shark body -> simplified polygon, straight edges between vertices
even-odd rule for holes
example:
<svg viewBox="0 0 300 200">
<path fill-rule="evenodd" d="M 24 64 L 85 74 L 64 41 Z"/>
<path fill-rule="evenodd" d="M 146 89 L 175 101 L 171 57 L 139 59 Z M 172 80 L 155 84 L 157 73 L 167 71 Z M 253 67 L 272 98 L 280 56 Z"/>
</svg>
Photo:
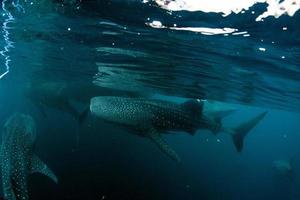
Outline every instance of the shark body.
<svg viewBox="0 0 300 200">
<path fill-rule="evenodd" d="M 273 165 L 272 163 L 274 169 L 280 174 L 285 176 L 292 180 L 294 179 L 295 173 L 293 165 L 293 159 L 289 159 L 291 160 L 277 160 L 273 161 Z"/>
<path fill-rule="evenodd" d="M 16 113 L 9 118 L 4 125 L 4 129 L 2 133 L 2 141 L 0 153 L 1 167 L 2 184 L 4 196 L 6 200 L 29 200 L 27 184 L 28 186 L 28 176 L 33 173 L 37 172 L 43 174 L 47 176 L 57 183 L 57 178 L 54 174 L 40 158 L 33 153 L 33 150 L 36 138 L 36 129 L 34 120 L 31 116 L 18 113 Z"/>
<path fill-rule="evenodd" d="M 103 120 L 125 126 L 135 130 L 138 135 L 147 137 L 153 141 L 161 150 L 174 160 L 179 162 L 180 158 L 174 150 L 168 146 L 166 142 L 161 138 L 161 134 L 171 131 L 183 131 L 193 135 L 199 129 L 209 129 L 218 132 L 222 130 L 228 132 L 232 135 L 234 143 L 238 151 L 241 151 L 243 146 L 243 141 L 248 132 L 264 117 L 266 113 L 263 113 L 233 129 L 223 128 L 220 120 L 212 118 L 209 116 L 203 114 L 204 101 L 193 99 L 180 104 L 167 101 L 154 99 L 134 98 L 117 97 L 107 96 L 103 96 L 101 97 L 95 97 L 91 99 L 90 110 L 93 115 Z"/>
<path fill-rule="evenodd" d="M 80 122 L 86 117 L 76 109 L 74 105 L 72 105 L 71 100 L 75 99 L 80 96 L 76 94 L 80 92 L 79 88 L 76 89 L 71 86 L 74 86 L 67 83 L 68 82 L 44 81 L 46 82 L 29 83 L 24 91 L 25 96 L 29 98 L 39 109 L 43 115 L 43 116 L 47 117 L 47 113 L 45 111 L 45 106 L 59 110 L 63 112 L 68 113 Z M 80 101 L 88 103 L 88 99 L 79 99 Z M 82 93 L 82 97 L 86 96 Z"/>
<path fill-rule="evenodd" d="M 118 90 L 113 90 L 105 88 L 98 86 L 93 83 L 78 82 L 56 81 L 51 80 L 49 81 L 43 81 L 29 82 L 26 86 L 24 90 L 24 95 L 34 103 L 38 108 L 44 117 L 47 117 L 47 112 L 45 111 L 45 107 L 53 108 L 55 109 L 69 114 L 80 123 L 84 121 L 87 116 L 88 106 L 92 97 L 100 95 L 106 95 L 127 96 L 136 95 L 135 93 Z M 77 104 L 83 105 L 83 109 L 78 109 Z"/>
</svg>

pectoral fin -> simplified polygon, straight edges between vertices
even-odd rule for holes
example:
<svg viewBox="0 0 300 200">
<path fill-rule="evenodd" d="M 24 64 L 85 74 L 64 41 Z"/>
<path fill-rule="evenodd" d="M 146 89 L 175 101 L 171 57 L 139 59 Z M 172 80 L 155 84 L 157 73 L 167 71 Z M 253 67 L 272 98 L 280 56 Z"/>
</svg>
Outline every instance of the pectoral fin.
<svg viewBox="0 0 300 200">
<path fill-rule="evenodd" d="M 31 173 L 40 173 L 48 177 L 54 181 L 56 184 L 58 181 L 56 176 L 52 171 L 41 159 L 34 155 L 32 158 L 31 167 Z"/>
<path fill-rule="evenodd" d="M 147 134 L 148 134 L 148 136 L 160 149 L 162 151 L 165 153 L 174 160 L 178 162 L 182 161 L 181 160 L 180 158 L 174 150 L 162 139 L 159 133 L 156 129 L 152 128 L 150 128 Z"/>
</svg>

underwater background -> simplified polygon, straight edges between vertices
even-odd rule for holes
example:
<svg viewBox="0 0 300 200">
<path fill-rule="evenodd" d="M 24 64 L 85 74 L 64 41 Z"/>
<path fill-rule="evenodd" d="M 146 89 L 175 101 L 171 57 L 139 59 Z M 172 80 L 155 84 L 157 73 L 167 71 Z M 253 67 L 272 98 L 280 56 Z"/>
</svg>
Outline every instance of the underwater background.
<svg viewBox="0 0 300 200">
<path fill-rule="evenodd" d="M 64 1 L 38 0 L 2 0 L 1 21 L 2 27 L 0 66 L 0 121 L 1 127 L 13 112 L 23 112 L 31 115 L 36 120 L 38 136 L 35 151 L 57 175 L 59 182 L 55 185 L 48 178 L 38 174 L 30 175 L 29 184 L 30 199 L 99 200 L 129 200 L 168 199 L 250 200 L 257 199 L 300 200 L 300 12 L 296 12 L 293 16 L 283 15 L 278 18 L 269 17 L 257 22 L 257 17 L 267 9 L 267 3 L 258 3 L 243 11 L 225 16 L 220 13 L 182 10 L 172 11 L 159 6 L 159 1 L 117 0 Z M 237 153 L 229 135 L 222 133 L 215 136 L 209 130 L 198 130 L 194 136 L 181 132 L 162 136 L 182 158 L 181 163 L 177 163 L 167 157 L 148 139 L 131 134 L 130 130 L 93 119 L 90 114 L 82 124 L 69 113 L 47 105 L 40 108 L 39 101 L 34 101 L 26 95 L 26 88 L 46 83 L 56 84 L 67 88 L 65 95 L 79 112 L 83 112 L 92 96 L 122 96 L 154 98 L 178 102 L 191 98 L 215 100 L 234 107 L 238 110 L 223 120 L 226 125 L 233 126 L 252 117 L 258 113 L 268 111 L 266 116 L 246 137 L 243 152 Z M 273 163 L 277 160 L 292 160 L 294 175 L 292 179 L 277 171 Z M 181 29 L 177 27 L 208 27 L 212 29 Z"/>
</svg>

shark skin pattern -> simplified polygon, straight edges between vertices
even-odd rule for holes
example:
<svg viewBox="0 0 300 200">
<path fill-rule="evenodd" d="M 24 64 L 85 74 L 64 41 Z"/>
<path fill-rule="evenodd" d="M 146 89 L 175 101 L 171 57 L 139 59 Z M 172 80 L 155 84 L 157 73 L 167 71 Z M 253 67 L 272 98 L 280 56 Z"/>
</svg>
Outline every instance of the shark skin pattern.
<svg viewBox="0 0 300 200">
<path fill-rule="evenodd" d="M 138 135 L 147 137 L 159 147 L 161 151 L 177 162 L 181 160 L 175 151 L 162 139 L 161 134 L 171 131 L 183 131 L 193 135 L 199 129 L 208 129 L 214 132 L 219 132 L 221 131 L 229 133 L 232 137 L 235 146 L 237 151 L 241 152 L 243 147 L 244 139 L 248 133 L 257 123 L 263 119 L 267 112 L 264 112 L 247 121 L 240 124 L 236 127 L 232 128 L 224 128 L 221 122 L 221 118 L 207 115 L 203 113 L 204 105 L 205 107 L 204 101 L 197 99 L 188 100 L 180 104 L 163 100 L 153 99 L 137 98 L 108 96 L 99 96 L 91 98 L 90 108 L 91 114 L 100 119 L 109 122 L 117 124 L 136 130 Z"/>
<path fill-rule="evenodd" d="M 46 175 L 56 183 L 57 183 L 57 178 L 53 172 L 49 169 L 47 165 L 40 160 L 40 158 L 33 153 L 36 137 L 36 129 L 35 122 L 31 116 L 19 113 L 15 113 L 6 122 L 3 129 L 2 136 L 2 141 L 0 153 L 0 158 L 2 182 L 3 191 L 5 200 L 29 200 L 28 191 L 28 176 L 33 173 L 37 172 Z"/>
<path fill-rule="evenodd" d="M 95 97 L 91 99 L 90 111 L 95 116 L 106 121 L 116 123 L 136 130 L 138 135 L 147 137 L 151 140 L 165 153 L 174 160 L 178 162 L 181 160 L 173 149 L 169 147 L 165 141 L 161 137 L 161 133 L 164 133 L 168 131 L 183 131 L 194 134 L 200 124 L 202 124 L 201 119 L 202 103 L 195 100 L 191 100 L 181 104 L 172 103 L 167 101 L 147 99 L 105 96 L 101 97 Z"/>
</svg>

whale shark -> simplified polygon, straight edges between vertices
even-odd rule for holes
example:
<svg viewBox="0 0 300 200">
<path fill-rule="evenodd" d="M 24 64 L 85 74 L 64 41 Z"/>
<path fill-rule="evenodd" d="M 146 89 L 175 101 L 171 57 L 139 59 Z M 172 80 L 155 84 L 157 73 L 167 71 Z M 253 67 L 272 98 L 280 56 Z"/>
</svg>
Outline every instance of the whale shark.
<svg viewBox="0 0 300 200">
<path fill-rule="evenodd" d="M 280 174 L 285 176 L 292 180 L 294 179 L 295 173 L 293 165 L 294 160 L 292 159 L 288 159 L 290 160 L 274 160 L 272 164 L 273 168 L 274 169 Z"/>
<path fill-rule="evenodd" d="M 242 151 L 244 140 L 247 134 L 266 115 L 266 111 L 249 120 L 233 128 L 227 128 L 222 126 L 221 121 L 212 117 L 203 114 L 204 102 L 198 99 L 194 99 L 188 100 L 182 103 L 178 103 L 155 99 L 107 96 L 99 96 L 91 98 L 90 108 L 91 114 L 97 118 L 113 123 L 130 128 L 134 134 L 148 138 L 154 142 L 160 149 L 163 152 L 175 161 L 180 162 L 180 158 L 174 150 L 165 142 L 161 136 L 161 134 L 170 132 L 171 131 L 183 131 L 188 133 L 194 135 L 198 129 L 209 129 L 215 132 L 225 131 L 231 135 L 237 151 Z"/>
<path fill-rule="evenodd" d="M 45 111 L 45 107 L 49 107 L 71 115 L 75 119 L 80 123 L 81 123 L 85 120 L 87 116 L 90 99 L 95 96 L 101 95 L 105 95 L 128 96 L 135 95 L 134 93 L 125 91 L 114 90 L 103 88 L 92 83 L 80 82 L 74 82 L 47 80 L 41 81 L 33 81 L 26 84 L 23 92 L 24 96 L 31 100 L 34 104 L 39 110 L 44 117 L 47 117 L 47 112 Z"/>
<path fill-rule="evenodd" d="M 29 83 L 27 84 L 24 90 L 24 95 L 32 101 L 39 109 L 44 117 L 47 117 L 47 113 L 45 111 L 45 106 L 53 108 L 60 111 L 68 113 L 80 122 L 85 118 L 84 112 L 82 113 L 79 112 L 73 104 L 72 106 L 71 99 L 73 98 L 73 94 L 70 93 L 73 92 L 71 86 L 67 82 L 61 81 L 60 82 L 56 81 L 43 81 L 45 82 Z M 76 93 L 80 91 L 77 90 Z"/>
<path fill-rule="evenodd" d="M 47 176 L 51 179 L 57 184 L 57 178 L 53 172 L 49 168 L 38 156 L 33 153 L 36 137 L 36 128 L 34 120 L 31 116 L 19 113 L 15 113 L 6 122 L 3 129 L 2 136 L 2 142 L 0 152 L 2 184 L 4 196 L 6 200 L 29 200 L 28 191 L 28 178 L 30 174 L 37 172 Z"/>
</svg>

